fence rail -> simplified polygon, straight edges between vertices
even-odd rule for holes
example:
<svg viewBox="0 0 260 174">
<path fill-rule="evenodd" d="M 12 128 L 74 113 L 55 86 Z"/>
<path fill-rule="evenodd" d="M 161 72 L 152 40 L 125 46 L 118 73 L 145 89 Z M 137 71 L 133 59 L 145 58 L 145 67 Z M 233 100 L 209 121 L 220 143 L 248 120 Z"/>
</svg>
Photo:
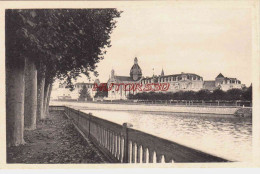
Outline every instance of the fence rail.
<svg viewBox="0 0 260 174">
<path fill-rule="evenodd" d="M 99 148 L 103 153 L 111 162 L 120 163 L 155 163 L 188 162 L 227 162 L 227 160 L 199 151 L 159 137 L 154 136 L 144 132 L 133 129 L 131 123 L 125 123 L 121 125 L 96 117 L 90 114 L 87 114 L 75 109 L 64 106 L 50 106 L 50 111 L 61 111 L 65 113 L 73 122 L 75 126 Z"/>
</svg>

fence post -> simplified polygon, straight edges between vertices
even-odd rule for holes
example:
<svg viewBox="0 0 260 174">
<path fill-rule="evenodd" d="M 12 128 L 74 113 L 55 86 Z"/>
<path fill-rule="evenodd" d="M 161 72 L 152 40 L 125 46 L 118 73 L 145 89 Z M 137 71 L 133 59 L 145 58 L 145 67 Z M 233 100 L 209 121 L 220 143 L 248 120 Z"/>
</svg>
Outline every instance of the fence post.
<svg viewBox="0 0 260 174">
<path fill-rule="evenodd" d="M 129 149 L 128 145 L 129 147 L 128 132 L 128 128 L 132 127 L 134 126 L 130 123 L 123 123 L 123 133 L 122 131 L 125 140 L 124 145 L 124 150 L 123 159 L 123 163 L 129 163 L 128 158 L 129 160 L 128 155 L 128 147 Z"/>
<path fill-rule="evenodd" d="M 91 118 L 92 114 L 90 112 L 89 114 L 89 130 L 88 134 L 89 132 L 88 136 L 90 139 L 91 131 L 90 133 L 91 127 L 90 129 L 91 123 Z"/>
<path fill-rule="evenodd" d="M 78 108 L 78 127 L 79 125 L 79 120 L 80 122 L 79 117 L 80 117 L 79 114 L 80 110 Z"/>
</svg>

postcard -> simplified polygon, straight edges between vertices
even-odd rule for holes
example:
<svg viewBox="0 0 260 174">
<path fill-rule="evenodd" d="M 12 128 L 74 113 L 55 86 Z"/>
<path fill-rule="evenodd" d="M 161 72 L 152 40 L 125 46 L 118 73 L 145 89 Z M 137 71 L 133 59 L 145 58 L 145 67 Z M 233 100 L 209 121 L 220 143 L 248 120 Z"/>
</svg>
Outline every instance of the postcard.
<svg viewBox="0 0 260 174">
<path fill-rule="evenodd" d="M 0 161 L 0 168 L 26 168 L 30 169 L 49 168 L 134 168 L 219 167 L 259 167 L 260 152 L 259 83 L 259 1 L 239 1 L 64 1 L 50 2 L 38 1 L 34 2 L 12 1 L 0 2 L 1 60 L 1 130 Z"/>
</svg>

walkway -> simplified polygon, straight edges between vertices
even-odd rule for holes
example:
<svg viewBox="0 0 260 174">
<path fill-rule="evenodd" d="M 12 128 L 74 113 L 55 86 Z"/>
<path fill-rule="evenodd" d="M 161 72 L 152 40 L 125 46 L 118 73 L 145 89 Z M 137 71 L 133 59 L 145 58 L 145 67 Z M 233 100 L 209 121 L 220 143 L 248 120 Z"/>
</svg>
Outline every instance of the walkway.
<svg viewBox="0 0 260 174">
<path fill-rule="evenodd" d="M 51 112 L 50 114 L 51 116 L 46 121 L 42 122 L 37 125 L 38 129 L 31 131 L 25 131 L 24 137 L 26 144 L 16 147 L 12 147 L 7 149 L 7 163 L 39 163 L 79 163 L 108 163 L 108 161 L 94 145 L 90 142 L 85 141 L 81 136 L 76 130 L 73 125 L 64 115 L 57 112 Z"/>
</svg>

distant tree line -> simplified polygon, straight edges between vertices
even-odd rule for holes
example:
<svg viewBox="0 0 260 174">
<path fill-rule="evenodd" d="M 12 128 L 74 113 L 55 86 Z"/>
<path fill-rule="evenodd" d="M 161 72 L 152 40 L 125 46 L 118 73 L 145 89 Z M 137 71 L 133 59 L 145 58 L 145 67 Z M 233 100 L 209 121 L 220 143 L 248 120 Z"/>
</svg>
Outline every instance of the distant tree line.
<svg viewBox="0 0 260 174">
<path fill-rule="evenodd" d="M 201 100 L 206 101 L 213 100 L 232 101 L 239 100 L 248 101 L 252 101 L 252 84 L 250 87 L 241 89 L 231 89 L 227 91 L 222 91 L 224 90 L 217 89 L 212 92 L 208 90 L 201 90 L 197 92 L 193 91 L 181 91 L 173 93 L 174 92 L 169 92 L 165 93 L 159 92 L 160 93 L 153 92 L 145 93 L 147 92 L 142 93 L 138 93 L 134 95 L 130 94 L 128 97 L 128 99 L 149 100 Z"/>
</svg>

